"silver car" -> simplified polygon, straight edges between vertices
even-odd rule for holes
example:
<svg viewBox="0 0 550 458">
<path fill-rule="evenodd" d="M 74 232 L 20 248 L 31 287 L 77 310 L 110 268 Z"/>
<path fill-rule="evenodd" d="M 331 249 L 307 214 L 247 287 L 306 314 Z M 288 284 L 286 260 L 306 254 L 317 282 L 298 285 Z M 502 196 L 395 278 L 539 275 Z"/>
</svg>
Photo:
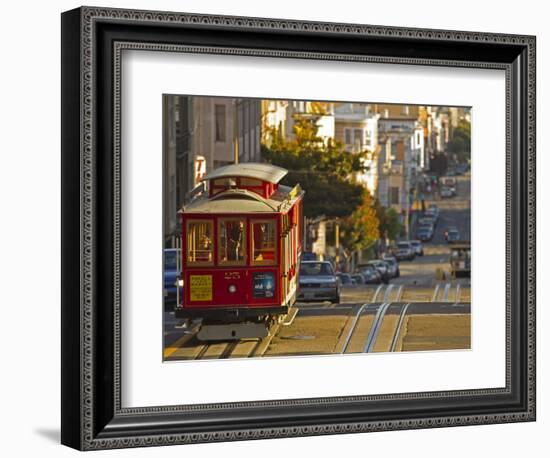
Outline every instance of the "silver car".
<svg viewBox="0 0 550 458">
<path fill-rule="evenodd" d="M 419 240 L 411 240 L 410 243 L 415 252 L 416 255 L 422 256 L 424 255 L 422 242 Z M 433 237 L 433 227 L 429 229 L 431 229 L 431 237 Z"/>
<path fill-rule="evenodd" d="M 412 261 L 415 257 L 416 253 L 410 242 L 406 241 L 402 241 L 397 243 L 396 248 L 394 254 L 397 260 L 407 260 Z"/>
<path fill-rule="evenodd" d="M 336 276 L 330 262 L 326 261 L 303 261 L 300 266 L 299 283 L 299 288 L 298 301 L 305 302 L 316 302 L 329 301 L 333 303 L 340 303 L 340 291 L 341 287 L 340 282 Z"/>
<path fill-rule="evenodd" d="M 391 278 L 396 278 L 400 276 L 399 264 L 398 264 L 397 260 L 394 256 L 390 256 L 384 255 L 381 259 L 388 264 L 388 271 L 390 274 Z"/>
</svg>

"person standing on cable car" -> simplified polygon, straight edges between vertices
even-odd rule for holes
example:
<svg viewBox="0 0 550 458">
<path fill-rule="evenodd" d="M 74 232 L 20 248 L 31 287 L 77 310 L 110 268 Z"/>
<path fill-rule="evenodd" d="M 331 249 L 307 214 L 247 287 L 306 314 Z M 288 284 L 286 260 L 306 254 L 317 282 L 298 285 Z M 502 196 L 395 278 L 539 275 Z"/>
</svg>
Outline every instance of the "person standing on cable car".
<svg viewBox="0 0 550 458">
<path fill-rule="evenodd" d="M 227 256 L 229 261 L 237 261 L 241 260 L 241 247 L 243 240 L 244 224 L 241 220 L 240 222 L 229 225 L 228 232 L 228 252 Z"/>
</svg>

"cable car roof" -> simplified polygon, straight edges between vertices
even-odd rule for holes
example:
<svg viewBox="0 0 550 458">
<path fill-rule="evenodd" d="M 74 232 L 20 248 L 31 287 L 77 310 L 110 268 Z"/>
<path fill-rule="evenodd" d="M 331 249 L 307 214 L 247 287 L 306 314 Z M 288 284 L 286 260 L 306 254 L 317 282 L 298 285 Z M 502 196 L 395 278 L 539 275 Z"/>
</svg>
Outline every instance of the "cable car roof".
<svg viewBox="0 0 550 458">
<path fill-rule="evenodd" d="M 252 178 L 272 183 L 278 183 L 288 172 L 286 169 L 266 163 L 241 163 L 239 164 L 233 164 L 217 168 L 202 178 L 203 181 L 221 178 L 241 177 Z"/>
<path fill-rule="evenodd" d="M 252 192 L 242 189 L 231 189 L 218 194 L 210 198 L 205 194 L 198 197 L 193 200 L 182 209 L 185 213 L 271 213 L 284 210 L 287 206 L 292 204 L 305 193 L 298 185 L 293 188 L 280 185 L 278 190 L 269 198 L 264 198 Z"/>
</svg>

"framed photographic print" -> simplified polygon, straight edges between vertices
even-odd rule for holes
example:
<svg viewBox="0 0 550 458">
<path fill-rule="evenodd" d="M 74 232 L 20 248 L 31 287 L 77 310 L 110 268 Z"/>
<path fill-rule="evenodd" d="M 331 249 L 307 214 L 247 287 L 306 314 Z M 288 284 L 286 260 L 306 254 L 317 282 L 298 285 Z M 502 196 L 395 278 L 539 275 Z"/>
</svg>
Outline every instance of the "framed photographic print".
<svg viewBox="0 0 550 458">
<path fill-rule="evenodd" d="M 527 421 L 535 420 L 535 37 L 526 36 L 82 7 L 62 14 L 62 444 L 83 450 Z"/>
</svg>

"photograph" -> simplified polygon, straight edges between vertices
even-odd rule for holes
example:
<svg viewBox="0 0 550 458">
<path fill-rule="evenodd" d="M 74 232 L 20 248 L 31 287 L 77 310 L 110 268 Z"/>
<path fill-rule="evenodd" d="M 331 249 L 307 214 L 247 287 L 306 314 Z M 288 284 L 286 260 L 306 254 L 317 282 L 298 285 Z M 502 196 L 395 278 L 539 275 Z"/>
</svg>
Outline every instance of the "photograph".
<svg viewBox="0 0 550 458">
<path fill-rule="evenodd" d="M 455 350 L 471 350 L 471 200 L 470 169 L 475 158 L 471 146 L 472 107 L 393 104 L 363 101 L 293 100 L 178 94 L 163 94 L 163 273 L 163 353 L 163 362 L 201 360 Z"/>
<path fill-rule="evenodd" d="M 467 8 L 420 21 L 422 9 L 405 18 L 398 3 L 388 24 L 379 7 L 343 9 L 328 15 L 311 8 L 283 18 L 278 7 L 213 14 L 197 3 L 195 10 L 102 7 L 74 6 L 61 14 L 61 138 L 61 163 L 53 161 L 60 178 L 61 235 L 60 320 L 61 443 L 78 451 L 240 441 L 261 443 L 273 439 L 369 433 L 372 453 L 425 451 L 426 437 L 402 430 L 438 429 L 434 450 L 448 447 L 450 435 L 465 428 L 485 442 L 493 425 L 537 420 L 536 383 L 536 36 L 512 25 L 489 31 Z M 408 438 L 373 447 L 385 430 Z M 45 211 L 34 194 L 25 211 Z M 284 455 L 299 455 L 293 439 Z M 463 13 L 469 21 L 451 23 Z M 461 456 L 475 450 L 452 449 Z M 23 131 L 11 151 L 20 148 Z M 330 455 L 346 448 L 342 442 Z"/>
</svg>

